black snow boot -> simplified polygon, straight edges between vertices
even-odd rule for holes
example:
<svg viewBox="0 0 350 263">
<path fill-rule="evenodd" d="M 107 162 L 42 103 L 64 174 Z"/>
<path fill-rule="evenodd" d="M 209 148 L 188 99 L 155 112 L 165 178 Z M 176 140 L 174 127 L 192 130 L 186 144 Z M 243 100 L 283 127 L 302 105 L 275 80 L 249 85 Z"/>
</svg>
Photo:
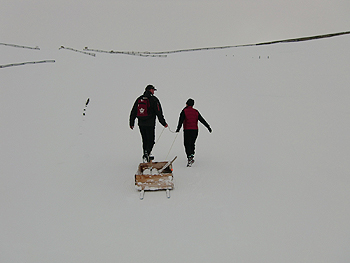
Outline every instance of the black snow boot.
<svg viewBox="0 0 350 263">
<path fill-rule="evenodd" d="M 188 160 L 187 167 L 191 167 L 195 160 L 194 161 L 194 156 L 192 153 L 189 157 L 188 155 Z"/>
<path fill-rule="evenodd" d="M 148 163 L 149 161 L 149 156 L 148 152 L 145 151 L 143 157 L 143 161 L 144 163 Z"/>
</svg>

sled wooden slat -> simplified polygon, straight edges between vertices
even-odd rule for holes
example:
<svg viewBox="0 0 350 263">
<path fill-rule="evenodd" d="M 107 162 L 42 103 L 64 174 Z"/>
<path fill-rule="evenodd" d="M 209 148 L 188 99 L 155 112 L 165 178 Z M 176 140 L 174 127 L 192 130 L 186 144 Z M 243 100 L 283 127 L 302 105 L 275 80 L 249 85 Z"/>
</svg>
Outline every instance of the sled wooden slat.
<svg viewBox="0 0 350 263">
<path fill-rule="evenodd" d="M 157 172 L 168 163 L 166 162 L 150 162 L 148 163 L 140 163 L 137 171 L 135 175 L 135 188 L 140 191 L 145 190 L 153 191 L 156 190 L 170 190 L 174 188 L 172 169 L 172 165 L 169 165 L 162 173 Z"/>
</svg>

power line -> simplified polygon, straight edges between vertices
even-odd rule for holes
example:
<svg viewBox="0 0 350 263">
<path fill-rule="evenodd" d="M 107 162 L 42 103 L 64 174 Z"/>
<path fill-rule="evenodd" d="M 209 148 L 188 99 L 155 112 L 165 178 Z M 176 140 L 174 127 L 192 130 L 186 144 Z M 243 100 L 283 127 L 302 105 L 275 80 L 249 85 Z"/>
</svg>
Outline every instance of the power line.
<svg viewBox="0 0 350 263">
<path fill-rule="evenodd" d="M 108 51 L 95 49 L 91 49 L 87 47 L 85 47 L 84 50 L 96 52 L 102 53 L 115 54 L 131 55 L 135 56 L 150 57 L 167 57 L 167 55 L 162 55 L 154 53 L 148 52 L 149 51 L 144 52 L 126 51 L 112 51 L 114 50 Z"/>
<path fill-rule="evenodd" d="M 25 46 L 13 44 L 0 43 L 0 45 L 8 46 L 12 47 L 21 48 L 29 49 L 40 50 L 40 48 L 38 46 L 34 47 Z"/>
<path fill-rule="evenodd" d="M 29 62 L 15 63 L 3 65 L 0 65 L 0 68 L 4 68 L 8 67 L 17 66 L 29 64 L 33 64 L 48 63 L 53 63 L 56 61 L 54 60 L 45 60 L 41 61 L 33 61 Z"/>
<path fill-rule="evenodd" d="M 167 57 L 167 54 L 171 54 L 183 52 L 205 51 L 208 50 L 227 49 L 231 48 L 244 47 L 255 46 L 268 45 L 282 43 L 286 43 L 299 42 L 327 38 L 343 35 L 350 34 L 350 31 L 344 31 L 346 32 L 341 32 L 328 34 L 318 35 L 306 37 L 302 37 L 289 39 L 280 40 L 265 42 L 249 44 L 233 45 L 224 46 L 208 47 L 199 48 L 183 49 L 167 51 L 151 52 L 147 51 L 143 52 L 127 51 L 107 51 L 94 49 L 90 49 L 86 46 L 84 50 L 92 51 L 97 52 L 115 54 L 122 54 L 138 56 L 153 57 Z"/>
<path fill-rule="evenodd" d="M 61 49 L 65 49 L 80 53 L 92 56 L 94 56 L 95 58 L 96 54 L 94 53 L 86 52 L 75 49 L 68 47 L 61 46 L 59 49 L 59 50 Z"/>
<path fill-rule="evenodd" d="M 313 40 L 324 38 L 328 38 L 343 35 L 350 34 L 350 31 L 344 31 L 346 32 L 342 32 L 329 34 L 318 35 L 306 37 L 302 37 L 289 39 L 273 41 L 257 43 L 253 44 L 232 45 L 225 46 L 209 47 L 201 48 L 185 49 L 169 51 L 155 52 L 148 52 L 151 54 L 167 54 L 183 52 L 201 51 L 206 50 L 220 49 L 224 49 L 240 47 L 256 46 L 265 45 L 275 44 L 280 43 L 284 43 L 299 42 Z"/>
</svg>

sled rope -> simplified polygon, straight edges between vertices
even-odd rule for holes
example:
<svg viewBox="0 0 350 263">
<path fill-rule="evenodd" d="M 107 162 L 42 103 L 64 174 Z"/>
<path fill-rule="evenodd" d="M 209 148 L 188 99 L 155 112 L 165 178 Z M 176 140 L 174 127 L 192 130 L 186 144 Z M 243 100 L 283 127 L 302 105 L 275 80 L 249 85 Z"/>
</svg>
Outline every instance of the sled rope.
<svg viewBox="0 0 350 263">
<path fill-rule="evenodd" d="M 170 148 L 168 154 L 167 153 L 166 160 L 167 160 L 173 146 L 178 135 L 178 133 L 176 133 L 176 135 Z"/>
<path fill-rule="evenodd" d="M 170 126 L 168 126 L 170 132 L 173 133 L 177 133 L 175 132 L 170 129 Z"/>
<path fill-rule="evenodd" d="M 159 140 L 165 129 L 165 126 L 159 136 L 154 145 L 155 146 Z"/>
</svg>

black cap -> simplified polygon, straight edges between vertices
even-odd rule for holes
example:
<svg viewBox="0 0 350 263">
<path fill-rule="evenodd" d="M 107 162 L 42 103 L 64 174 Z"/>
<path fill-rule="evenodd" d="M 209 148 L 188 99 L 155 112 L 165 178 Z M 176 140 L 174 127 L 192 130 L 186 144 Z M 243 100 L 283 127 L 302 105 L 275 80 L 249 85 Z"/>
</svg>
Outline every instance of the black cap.
<svg viewBox="0 0 350 263">
<path fill-rule="evenodd" d="M 151 90 L 152 89 L 156 91 L 157 89 L 152 85 L 150 84 L 146 86 L 145 90 L 148 91 L 146 90 Z"/>
</svg>

